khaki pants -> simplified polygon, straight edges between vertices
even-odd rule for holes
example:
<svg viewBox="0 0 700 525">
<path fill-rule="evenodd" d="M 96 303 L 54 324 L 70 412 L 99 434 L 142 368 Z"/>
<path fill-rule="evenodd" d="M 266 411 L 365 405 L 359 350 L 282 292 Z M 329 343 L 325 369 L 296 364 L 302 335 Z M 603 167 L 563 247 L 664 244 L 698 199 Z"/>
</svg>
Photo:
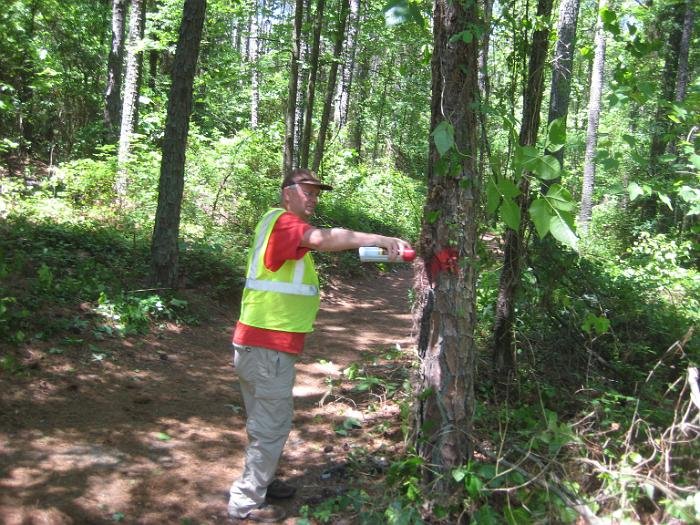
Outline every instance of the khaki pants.
<svg viewBox="0 0 700 525">
<path fill-rule="evenodd" d="M 262 505 L 264 501 L 267 487 L 273 480 L 283 448 L 290 432 L 293 413 L 293 397 L 292 393 L 295 379 L 296 355 L 257 347 L 245 347 L 234 345 L 234 365 L 237 369 L 247 417 L 246 428 L 248 439 L 243 475 L 231 485 L 228 508 L 229 516 L 243 518 L 252 510 Z"/>
</svg>

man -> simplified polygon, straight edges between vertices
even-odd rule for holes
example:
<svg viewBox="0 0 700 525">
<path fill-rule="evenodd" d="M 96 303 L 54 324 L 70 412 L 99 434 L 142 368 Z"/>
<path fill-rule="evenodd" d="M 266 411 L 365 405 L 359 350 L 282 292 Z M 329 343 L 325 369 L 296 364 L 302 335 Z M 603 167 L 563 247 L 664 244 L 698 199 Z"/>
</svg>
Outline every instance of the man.
<svg viewBox="0 0 700 525">
<path fill-rule="evenodd" d="M 247 416 L 246 428 L 249 440 L 243 474 L 231 485 L 228 511 L 230 516 L 260 522 L 276 522 L 285 518 L 283 508 L 264 504 L 266 494 L 273 497 L 292 497 L 294 488 L 279 480 L 273 480 L 280 456 L 291 429 L 293 410 L 292 390 L 295 378 L 294 364 L 304 345 L 305 335 L 312 331 L 320 301 L 318 277 L 309 250 L 338 251 L 358 248 L 362 246 L 379 246 L 387 249 L 390 259 L 398 259 L 401 251 L 411 246 L 401 239 L 337 228 L 324 229 L 311 226 L 307 221 L 313 215 L 321 190 L 332 190 L 331 186 L 324 184 L 309 169 L 295 169 L 283 179 L 281 193 L 281 207 L 268 211 L 257 225 L 248 261 L 246 284 L 243 294 L 240 318 L 233 333 L 234 365 L 237 370 Z"/>
</svg>

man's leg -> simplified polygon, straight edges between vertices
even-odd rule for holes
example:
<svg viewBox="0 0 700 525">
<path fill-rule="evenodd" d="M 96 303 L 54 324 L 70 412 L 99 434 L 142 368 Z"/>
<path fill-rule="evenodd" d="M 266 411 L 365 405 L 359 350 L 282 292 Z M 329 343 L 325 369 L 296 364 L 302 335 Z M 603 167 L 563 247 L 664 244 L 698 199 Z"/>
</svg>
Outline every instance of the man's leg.
<svg viewBox="0 0 700 525">
<path fill-rule="evenodd" d="M 237 369 L 246 408 L 247 419 L 246 428 L 249 442 L 246 452 L 245 466 L 242 476 L 231 485 L 228 510 L 230 515 L 236 517 L 244 517 L 250 512 L 263 504 L 267 487 L 273 479 L 284 446 L 290 432 L 293 412 L 293 403 L 292 392 L 295 376 L 294 364 L 296 360 L 295 355 L 254 347 L 236 347 L 235 365 Z"/>
</svg>

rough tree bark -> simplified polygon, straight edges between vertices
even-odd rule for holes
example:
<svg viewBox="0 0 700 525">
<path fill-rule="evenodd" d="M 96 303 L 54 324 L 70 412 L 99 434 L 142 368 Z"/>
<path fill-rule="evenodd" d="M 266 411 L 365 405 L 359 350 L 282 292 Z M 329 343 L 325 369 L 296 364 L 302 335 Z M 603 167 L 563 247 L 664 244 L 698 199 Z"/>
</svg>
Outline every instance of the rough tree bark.
<svg viewBox="0 0 700 525">
<path fill-rule="evenodd" d="M 146 0 L 131 0 L 129 27 L 123 101 L 117 160 L 118 171 L 115 183 L 115 191 L 120 204 L 125 204 L 128 182 L 128 174 L 124 166 L 128 159 L 130 148 L 131 137 L 136 126 L 138 111 L 138 102 L 143 51 L 139 47 L 144 34 Z"/>
<path fill-rule="evenodd" d="M 356 159 L 358 163 L 362 160 L 363 154 L 362 150 L 364 130 L 364 120 L 363 105 L 360 103 L 355 103 L 349 109 L 349 116 L 351 124 L 351 132 L 350 141 L 351 147 L 356 151 Z M 369 71 L 369 56 L 365 54 L 361 59 L 358 65 L 357 78 L 355 84 L 357 87 L 357 98 L 359 102 L 367 98 L 369 89 L 368 83 Z"/>
<path fill-rule="evenodd" d="M 169 95 L 158 194 L 158 200 L 151 249 L 151 281 L 153 286 L 176 287 L 178 278 L 178 243 L 181 205 L 184 185 L 185 152 L 192 106 L 193 82 L 197 63 L 206 8 L 206 0 L 185 0 L 182 21 L 172 71 L 172 82 Z"/>
<path fill-rule="evenodd" d="M 112 30 L 111 45 L 108 60 L 107 82 L 105 94 L 104 123 L 108 142 L 116 140 L 118 127 L 121 121 L 121 105 L 122 67 L 124 51 L 124 26 L 126 6 L 126 0 L 112 0 Z"/>
<path fill-rule="evenodd" d="M 686 11 L 685 4 L 681 2 L 667 4 L 667 9 L 659 15 L 658 23 L 662 25 L 661 30 L 664 32 L 668 31 L 668 40 L 665 49 L 664 66 L 661 78 L 661 88 L 657 103 L 657 107 L 652 127 L 652 137 L 650 151 L 650 166 L 652 170 L 656 170 L 658 157 L 663 154 L 669 142 L 669 134 L 670 122 L 666 116 L 671 102 L 675 100 L 676 86 L 680 52 Z M 664 23 L 670 24 L 670 28 L 665 29 Z"/>
<path fill-rule="evenodd" d="M 467 462 L 473 449 L 470 439 L 474 406 L 474 375 L 476 348 L 474 344 L 476 260 L 476 216 L 480 183 L 477 169 L 477 119 L 473 103 L 478 101 L 478 64 L 476 39 L 467 44 L 462 38 L 452 38 L 477 22 L 476 4 L 436 0 L 434 8 L 434 43 L 432 67 L 431 129 L 453 129 L 454 146 L 440 156 L 435 142 L 431 140 L 428 173 L 428 191 L 419 246 L 426 265 L 416 273 L 420 309 L 416 318 L 420 327 L 418 345 L 421 367 L 413 424 L 416 449 L 424 463 L 423 480 L 429 491 L 439 499 L 448 497 L 455 481 L 449 474 L 452 469 Z"/>
<path fill-rule="evenodd" d="M 682 102 L 686 96 L 689 79 L 689 70 L 688 65 L 690 46 L 693 28 L 695 11 L 691 0 L 686 0 L 686 7 L 678 59 L 678 70 L 676 80 L 676 85 L 675 102 Z"/>
<path fill-rule="evenodd" d="M 559 17 L 557 29 L 558 37 L 555 45 L 552 63 L 552 74 L 548 120 L 548 124 L 559 118 L 563 119 L 565 124 L 568 113 L 571 89 L 572 70 L 576 39 L 576 33 L 580 0 L 562 0 L 559 10 Z M 553 152 L 548 152 L 557 158 L 563 167 L 565 147 Z"/>
<path fill-rule="evenodd" d="M 317 0 L 316 10 L 313 27 L 313 39 L 309 63 L 309 75 L 306 93 L 305 110 L 305 115 L 303 121 L 303 129 L 300 144 L 300 158 L 299 165 L 302 167 L 308 167 L 311 137 L 313 124 L 313 111 L 319 58 L 320 40 L 323 16 L 325 5 L 325 0 Z"/>
<path fill-rule="evenodd" d="M 592 198 L 596 168 L 595 163 L 595 157 L 597 149 L 599 118 L 600 116 L 606 46 L 605 31 L 600 16 L 601 10 L 605 7 L 606 1 L 601 0 L 599 4 L 599 16 L 596 28 L 594 59 L 592 69 L 588 113 L 588 121 L 586 137 L 586 146 L 584 159 L 583 178 L 580 211 L 578 221 L 579 230 L 582 236 L 587 234 L 592 212 Z"/>
<path fill-rule="evenodd" d="M 335 110 L 335 119 L 338 129 L 344 127 L 347 121 L 352 83 L 356 65 L 356 60 L 357 44 L 360 27 L 360 0 L 351 0 L 347 39 L 345 47 L 349 59 L 343 61 L 337 98 L 337 102 Z"/>
<path fill-rule="evenodd" d="M 293 168 L 294 161 L 295 117 L 296 112 L 299 69 L 301 30 L 303 17 L 303 8 L 304 4 L 303 0 L 296 0 L 292 44 L 292 48 L 289 80 L 288 89 L 288 98 L 285 123 L 285 137 L 283 159 L 283 174 L 289 173 Z"/>
<path fill-rule="evenodd" d="M 259 18 L 260 0 L 254 0 L 253 5 L 253 12 L 251 16 L 250 43 L 250 61 L 249 63 L 251 71 L 251 114 L 250 123 L 251 129 L 256 129 L 258 125 L 259 89 L 259 76 L 260 76 L 258 64 L 259 46 Z"/>
</svg>

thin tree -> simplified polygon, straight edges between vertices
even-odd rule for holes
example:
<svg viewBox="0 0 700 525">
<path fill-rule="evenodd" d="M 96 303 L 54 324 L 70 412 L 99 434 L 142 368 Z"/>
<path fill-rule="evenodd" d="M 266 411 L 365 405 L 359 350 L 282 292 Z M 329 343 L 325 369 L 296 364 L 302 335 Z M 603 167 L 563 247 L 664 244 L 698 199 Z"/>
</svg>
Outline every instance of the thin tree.
<svg viewBox="0 0 700 525">
<path fill-rule="evenodd" d="M 600 14 L 605 7 L 607 0 L 600 0 L 599 7 L 599 12 L 595 36 L 595 47 L 591 78 L 588 111 L 588 122 L 586 136 L 586 145 L 584 159 L 583 177 L 580 210 L 578 221 L 579 230 L 582 236 L 587 234 L 592 212 L 592 199 L 596 169 L 595 162 L 597 147 L 599 122 L 601 107 L 606 46 L 606 39 L 604 26 Z"/>
<path fill-rule="evenodd" d="M 306 91 L 305 110 L 305 114 L 303 120 L 303 129 L 300 144 L 300 152 L 299 165 L 302 167 L 308 167 L 313 120 L 313 110 L 314 104 L 316 83 L 319 61 L 320 40 L 323 16 L 325 5 L 325 0 L 317 0 L 315 17 L 313 27 L 313 39 L 309 63 L 309 73 Z"/>
<path fill-rule="evenodd" d="M 112 30 L 111 43 L 108 62 L 107 82 L 105 92 L 104 123 L 108 141 L 116 140 L 118 127 L 121 122 L 121 113 L 122 101 L 121 97 L 122 75 L 122 67 L 124 55 L 124 32 L 126 4 L 126 0 L 113 0 L 111 24 Z"/>
<path fill-rule="evenodd" d="M 416 448 L 425 465 L 423 480 L 433 495 L 447 495 L 454 481 L 450 473 L 452 469 L 469 461 L 473 447 L 470 438 L 474 408 L 476 299 L 476 223 L 480 182 L 477 170 L 477 119 L 474 106 L 478 99 L 478 39 L 457 38 L 477 22 L 476 3 L 436 0 L 434 8 L 434 46 L 431 66 L 432 72 L 431 123 L 432 135 L 428 171 L 428 186 L 419 249 L 426 263 L 417 275 L 419 306 L 416 318 L 419 326 L 418 351 L 421 360 L 420 375 L 413 424 Z"/>
<path fill-rule="evenodd" d="M 347 60 L 343 60 L 341 74 L 341 81 L 338 88 L 337 101 L 335 112 L 335 120 L 338 128 L 344 127 L 348 117 L 349 104 L 353 78 L 356 66 L 357 45 L 360 27 L 360 0 L 351 0 L 350 7 L 350 11 L 346 45 L 344 46 L 348 56 Z"/>
<path fill-rule="evenodd" d="M 508 227 L 505 234 L 504 261 L 500 276 L 494 326 L 494 344 L 493 353 L 494 369 L 499 377 L 509 380 L 515 369 L 515 359 L 512 328 L 513 326 L 516 294 L 520 284 L 522 260 L 525 254 L 525 229 L 528 222 L 526 218 L 530 202 L 529 193 L 530 174 L 523 174 L 519 183 L 520 193 L 517 198 L 521 219 L 518 231 Z M 523 95 L 523 111 L 519 139 L 520 146 L 535 146 L 537 138 L 544 87 L 544 74 L 549 35 L 549 21 L 552 9 L 552 0 L 539 0 L 537 7 L 537 19 L 543 21 L 542 27 L 534 31 L 530 53 L 526 88 Z"/>
<path fill-rule="evenodd" d="M 667 44 L 664 49 L 665 53 L 661 82 L 655 117 L 652 126 L 652 137 L 650 151 L 650 166 L 653 170 L 657 167 L 658 159 L 664 152 L 669 142 L 670 137 L 669 133 L 670 123 L 666 115 L 671 104 L 675 99 L 680 51 L 684 32 L 686 7 L 683 2 L 674 2 L 668 4 L 665 10 L 660 13 L 658 23 L 662 25 L 669 24 Z"/>
<path fill-rule="evenodd" d="M 259 77 L 260 75 L 258 62 L 259 48 L 259 20 L 260 0 L 253 0 L 253 13 L 251 14 L 250 41 L 250 54 L 251 82 L 251 116 L 250 123 L 251 129 L 256 129 L 258 125 L 259 89 Z"/>
<path fill-rule="evenodd" d="M 364 105 L 360 102 L 367 99 L 369 92 L 369 55 L 365 52 L 359 61 L 355 84 L 356 86 L 356 103 L 349 105 L 348 115 L 351 127 L 350 142 L 351 147 L 355 150 L 357 162 L 361 161 L 363 156 L 362 145 L 363 147 L 364 125 Z"/>
<path fill-rule="evenodd" d="M 193 97 L 193 84 L 198 57 L 206 8 L 206 0 L 185 0 L 181 25 L 172 71 L 172 82 L 169 94 L 158 193 L 158 200 L 151 249 L 151 278 L 153 286 L 173 287 L 177 285 L 178 271 L 178 243 L 181 207 L 184 185 L 185 152 Z"/>
<path fill-rule="evenodd" d="M 576 39 L 576 33 L 580 0 L 562 0 L 559 9 L 559 18 L 557 28 L 557 39 L 554 49 L 554 55 L 552 59 L 552 74 L 548 118 L 549 125 L 557 119 L 562 119 L 565 125 L 568 114 L 570 98 L 573 61 Z M 564 147 L 550 153 L 555 156 L 563 167 L 564 157 Z"/>
<path fill-rule="evenodd" d="M 686 0 L 686 6 L 682 33 L 679 50 L 676 80 L 675 95 L 675 103 L 682 103 L 686 97 L 689 78 L 689 66 L 688 62 L 694 19 L 694 10 L 690 0 Z M 669 152 L 676 154 L 677 150 L 677 140 L 672 140 L 668 145 Z"/>
<path fill-rule="evenodd" d="M 138 102 L 142 60 L 143 52 L 141 43 L 144 33 L 146 0 L 131 0 L 130 14 L 123 101 L 117 160 L 118 170 L 115 186 L 115 190 L 120 204 L 125 203 L 128 183 L 128 176 L 125 165 L 129 157 L 131 137 L 136 126 L 138 111 Z"/>
<path fill-rule="evenodd" d="M 688 65 L 690 46 L 692 35 L 695 12 L 691 0 L 686 0 L 686 7 L 678 59 L 678 69 L 676 81 L 676 85 L 675 102 L 682 102 L 686 96 L 689 78 L 689 70 Z"/>
<path fill-rule="evenodd" d="M 312 170 L 318 172 L 324 152 L 326 137 L 333 107 L 333 100 L 335 92 L 335 86 L 337 78 L 338 64 L 341 58 L 345 32 L 349 9 L 350 0 L 341 0 L 341 6 L 335 38 L 333 57 L 329 73 L 322 116 L 320 121 L 317 141 L 314 153 L 313 165 Z"/>
<path fill-rule="evenodd" d="M 288 173 L 292 170 L 294 162 L 295 122 L 295 118 L 297 106 L 297 99 L 300 53 L 300 44 L 303 15 L 304 0 L 296 0 L 292 42 L 292 48 L 288 89 L 288 98 L 285 123 L 285 137 L 283 159 L 283 173 Z"/>
</svg>

